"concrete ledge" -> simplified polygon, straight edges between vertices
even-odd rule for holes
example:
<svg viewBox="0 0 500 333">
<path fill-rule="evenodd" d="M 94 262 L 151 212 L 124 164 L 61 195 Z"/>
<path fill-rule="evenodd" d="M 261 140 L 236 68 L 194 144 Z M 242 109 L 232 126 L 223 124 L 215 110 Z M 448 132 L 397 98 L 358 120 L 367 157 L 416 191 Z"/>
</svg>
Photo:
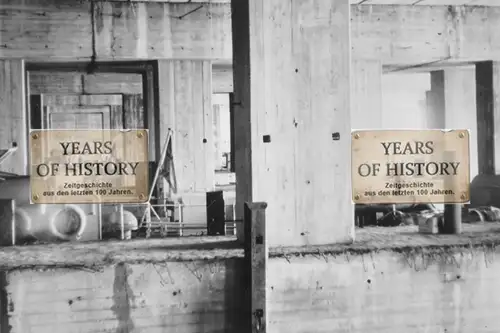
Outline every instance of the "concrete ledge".
<svg viewBox="0 0 500 333">
<path fill-rule="evenodd" d="M 401 254 L 389 251 L 371 252 L 367 254 L 324 256 L 300 256 L 269 259 L 267 272 L 268 332 L 383 333 L 461 332 L 467 333 L 498 332 L 499 325 L 497 310 L 500 305 L 500 290 L 495 287 L 500 277 L 499 249 L 478 247 L 474 249 L 459 248 L 448 251 L 436 249 L 429 256 Z M 158 333 L 162 332 L 197 333 L 245 332 L 245 306 L 244 261 L 240 259 L 221 259 L 208 262 L 201 260 L 187 262 L 140 263 L 136 264 L 120 263 L 103 267 L 101 271 L 75 270 L 70 268 L 17 270 L 6 273 L 0 283 L 0 328 L 11 333 L 40 332 L 67 333 L 96 332 L 127 332 Z M 131 252 L 147 250 L 126 249 Z"/>
<path fill-rule="evenodd" d="M 187 237 L 179 238 L 121 241 L 53 244 L 9 247 L 0 248 L 0 270 L 6 271 L 33 268 L 67 268 L 100 271 L 102 267 L 124 262 L 129 264 L 195 261 L 214 261 L 228 259 L 244 258 L 243 250 L 234 237 Z M 271 248 L 269 252 L 270 258 L 284 258 L 309 256 L 322 257 L 329 255 L 361 254 L 386 251 L 409 254 L 441 252 L 456 248 L 494 247 L 500 243 L 500 223 L 487 223 L 483 224 L 464 225 L 464 233 L 460 235 L 426 235 L 416 233 L 417 227 L 375 228 L 366 228 L 357 230 L 355 243 L 349 244 L 339 244 L 318 246 L 287 248 Z"/>
<path fill-rule="evenodd" d="M 494 247 L 500 243 L 500 222 L 489 223 L 463 224 L 463 233 L 459 235 L 447 235 L 419 234 L 417 226 L 389 227 L 370 227 L 356 230 L 356 239 L 354 243 L 350 244 L 339 244 L 309 247 L 298 247 L 276 248 L 270 250 L 270 257 L 304 256 L 305 255 L 331 254 L 335 255 L 344 253 L 361 254 L 381 251 L 402 252 L 419 252 L 440 249 L 476 247 Z"/>
</svg>

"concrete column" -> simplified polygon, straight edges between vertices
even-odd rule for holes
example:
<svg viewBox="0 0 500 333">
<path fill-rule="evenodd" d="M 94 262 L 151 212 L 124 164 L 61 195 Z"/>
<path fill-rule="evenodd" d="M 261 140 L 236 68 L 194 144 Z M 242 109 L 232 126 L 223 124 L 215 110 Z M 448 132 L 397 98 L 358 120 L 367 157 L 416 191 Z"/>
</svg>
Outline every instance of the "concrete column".
<svg viewBox="0 0 500 333">
<path fill-rule="evenodd" d="M 237 200 L 237 217 L 242 218 L 244 201 L 267 201 L 267 235 L 270 246 L 291 246 L 351 242 L 354 237 L 353 206 L 351 200 L 350 149 L 350 44 L 349 37 L 350 8 L 348 0 L 325 1 L 321 0 L 233 0 L 232 5 L 233 59 L 234 73 Z"/>
<path fill-rule="evenodd" d="M 12 154 L 0 167 L 2 171 L 10 172 L 24 175 L 29 174 L 28 157 L 28 143 L 27 145 L 28 127 L 27 114 L 26 109 L 25 68 L 23 60 L 0 60 L 0 113 L 2 117 L 2 121 L 0 125 L 0 149 L 6 149 L 11 147 L 15 143 L 18 147 L 17 151 Z"/>
<path fill-rule="evenodd" d="M 427 104 L 429 107 L 427 111 L 427 123 L 430 129 L 442 129 L 446 128 L 445 117 L 446 110 L 445 101 L 445 75 L 444 71 L 433 71 L 430 78 L 431 80 L 431 88 L 430 93 L 426 96 L 427 100 Z"/>
<path fill-rule="evenodd" d="M 382 95 L 382 66 L 379 60 L 353 60 L 351 64 L 351 85 L 352 89 L 351 118 L 351 123 L 352 129 L 379 129 L 383 128 Z"/>
<path fill-rule="evenodd" d="M 476 109 L 476 96 L 474 80 L 475 74 L 474 67 L 456 67 L 454 68 L 448 68 L 444 70 L 431 72 L 431 91 L 427 92 L 427 116 L 429 128 L 454 129 L 468 129 L 470 133 L 470 176 L 472 180 L 478 173 L 477 125 L 475 109 Z"/>
<path fill-rule="evenodd" d="M 500 136 L 497 129 L 500 119 L 500 106 L 499 102 L 500 88 L 500 62 L 487 61 L 475 64 L 476 72 L 475 76 L 476 88 L 478 149 L 479 169 L 479 174 L 489 174 L 491 175 L 500 173 L 500 153 L 496 153 L 500 148 Z"/>
<path fill-rule="evenodd" d="M 211 63 L 207 61 L 183 60 L 160 60 L 158 64 L 159 108 L 159 121 L 156 125 L 159 129 L 159 143 L 162 147 L 169 127 L 174 130 L 172 149 L 178 193 L 204 192 L 213 188 L 215 176 L 214 157 L 212 96 L 211 75 Z"/>
<path fill-rule="evenodd" d="M 431 72 L 431 91 L 428 96 L 431 100 L 427 102 L 431 107 L 437 128 L 450 129 L 470 129 L 472 140 L 476 138 L 475 123 L 475 116 L 473 111 L 475 108 L 475 93 L 473 83 L 474 73 L 473 68 L 458 67 L 444 70 Z M 461 233 L 461 204 L 446 204 L 444 207 L 444 233 Z M 473 151 L 470 155 L 471 175 L 477 173 L 477 157 Z"/>
<path fill-rule="evenodd" d="M 471 67 L 457 67 L 444 70 L 445 81 L 444 85 L 445 107 L 445 127 L 450 129 L 457 128 L 469 129 L 470 135 L 470 180 L 477 175 L 479 166 L 478 157 L 478 140 L 476 109 L 476 88 L 474 83 L 475 77 L 475 70 L 472 65 Z"/>
<path fill-rule="evenodd" d="M 214 102 L 213 107 L 213 132 L 214 140 L 213 138 L 214 152 L 214 165 L 215 169 L 220 170 L 222 167 L 222 163 L 221 140 L 222 142 L 221 135 L 221 105 Z M 213 96 L 214 100 L 217 96 Z"/>
<path fill-rule="evenodd" d="M 438 123 L 435 119 L 434 102 L 433 97 L 434 99 L 434 95 L 432 91 L 433 90 L 428 90 L 425 95 L 426 103 L 426 123 L 427 129 L 431 129 L 440 128 L 440 126 L 437 126 L 437 122 Z"/>
</svg>

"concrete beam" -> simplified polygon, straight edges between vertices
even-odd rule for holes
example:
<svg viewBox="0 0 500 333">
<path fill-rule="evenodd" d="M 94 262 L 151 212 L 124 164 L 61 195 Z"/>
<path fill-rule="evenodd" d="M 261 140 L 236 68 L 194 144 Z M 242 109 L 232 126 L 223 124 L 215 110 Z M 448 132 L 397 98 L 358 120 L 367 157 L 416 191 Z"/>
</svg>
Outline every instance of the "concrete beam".
<svg viewBox="0 0 500 333">
<path fill-rule="evenodd" d="M 438 5 L 445 6 L 450 5 L 459 6 L 463 5 L 476 6 L 500 6 L 500 3 L 496 0 L 350 0 L 350 4 L 363 5 L 402 5 L 423 6 Z"/>
<path fill-rule="evenodd" d="M 204 3 L 202 4 L 211 3 L 223 3 L 230 4 L 231 0 L 86 0 L 89 1 L 110 2 L 133 2 L 154 3 L 173 3 L 178 4 L 195 3 L 199 3 L 197 4 Z"/>
<path fill-rule="evenodd" d="M 19 4 L 15 1 L 1 2 L 0 8 L 0 58 L 23 58 L 28 60 L 45 61 L 91 60 L 94 55 L 97 60 L 168 59 L 231 59 L 231 25 L 229 4 L 206 3 L 202 4 L 196 3 L 124 2 L 93 2 L 46 0 L 27 0 Z"/>
<path fill-rule="evenodd" d="M 349 7 L 348 0 L 327 1 L 319 0 L 285 1 L 279 0 L 238 0 L 232 2 L 233 18 L 235 114 L 236 142 L 237 217 L 241 219 L 244 201 L 267 201 L 266 219 L 269 221 L 266 232 L 269 246 L 284 246 L 352 242 L 354 235 L 354 221 L 350 190 L 350 92 Z"/>
<path fill-rule="evenodd" d="M 74 60 L 90 60 L 93 54 L 99 60 L 162 59 L 210 59 L 230 63 L 232 55 L 230 4 L 226 3 L 182 3 L 178 4 L 155 2 L 88 2 L 47 0 L 41 5 L 41 0 L 25 0 L 22 5 L 10 3 L 0 5 L 0 58 L 24 58 L 37 61 Z M 352 58 L 379 60 L 385 65 L 400 65 L 431 64 L 452 60 L 461 61 L 500 60 L 500 7 L 400 6 L 375 5 L 371 6 L 351 6 L 351 26 Z"/>
<path fill-rule="evenodd" d="M 100 73 L 88 74 L 80 72 L 62 72 L 40 71 L 30 71 L 28 76 L 29 80 L 29 92 L 31 95 L 44 94 L 111 94 L 115 93 L 130 94 L 143 94 L 142 83 L 142 75 L 138 74 L 122 73 Z"/>
<path fill-rule="evenodd" d="M 420 6 L 439 5 L 460 5 L 483 6 L 500 6 L 497 0 L 350 0 L 350 3 L 354 5 L 416 5 Z M 206 2 L 215 3 L 230 3 L 231 0 L 98 0 L 96 1 L 109 2 L 151 2 L 174 3 L 208 3 Z"/>
<path fill-rule="evenodd" d="M 352 52 L 354 58 L 374 58 L 379 59 L 385 64 L 401 65 L 406 64 L 416 64 L 423 65 L 450 60 L 473 61 L 500 58 L 500 35 L 495 32 L 500 30 L 500 8 L 486 7 L 413 6 L 354 6 L 352 10 L 351 32 L 352 36 Z"/>
</svg>

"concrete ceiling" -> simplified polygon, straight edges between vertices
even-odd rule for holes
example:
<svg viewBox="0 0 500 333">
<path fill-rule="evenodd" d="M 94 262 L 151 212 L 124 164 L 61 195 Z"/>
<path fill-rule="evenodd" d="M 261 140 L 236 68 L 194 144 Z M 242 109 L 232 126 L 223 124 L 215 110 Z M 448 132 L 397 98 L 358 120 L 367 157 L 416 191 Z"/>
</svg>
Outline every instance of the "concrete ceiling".
<svg viewBox="0 0 500 333">
<path fill-rule="evenodd" d="M 454 5 L 483 6 L 500 6 L 500 0 L 350 0 L 350 3 L 356 5 L 430 5 L 439 5 L 443 6 Z M 135 2 L 155 2 L 178 3 L 230 3 L 232 0 L 98 0 L 98 1 Z"/>
<path fill-rule="evenodd" d="M 452 5 L 457 5 L 480 6 L 500 6 L 500 0 L 350 0 L 351 4 L 358 5 L 405 5 L 439 5 L 443 6 Z"/>
</svg>

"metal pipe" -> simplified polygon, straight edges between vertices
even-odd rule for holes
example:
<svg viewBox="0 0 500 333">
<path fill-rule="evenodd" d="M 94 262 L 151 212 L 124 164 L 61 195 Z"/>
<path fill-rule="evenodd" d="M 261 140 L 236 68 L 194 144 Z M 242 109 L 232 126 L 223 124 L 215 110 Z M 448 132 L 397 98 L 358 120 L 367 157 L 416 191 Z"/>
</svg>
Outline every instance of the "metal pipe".
<svg viewBox="0 0 500 333">
<path fill-rule="evenodd" d="M 462 204 L 446 204 L 444 207 L 444 218 L 443 233 L 448 234 L 458 234 L 462 233 Z"/>
<path fill-rule="evenodd" d="M 102 204 L 97 204 L 97 211 L 98 229 L 98 239 L 101 240 L 102 240 Z"/>
<path fill-rule="evenodd" d="M 444 221 L 442 233 L 449 234 L 460 234 L 462 231 L 462 204 L 444 204 Z M 445 189 L 450 190 L 456 190 L 455 177 L 448 176 L 444 183 Z M 455 151 L 451 150 L 445 152 L 445 160 L 454 161 L 456 156 Z"/>
<path fill-rule="evenodd" d="M 119 206 L 120 218 L 120 224 L 121 240 L 124 240 L 125 238 L 125 234 L 124 217 L 124 209 L 123 205 L 120 204 Z"/>
<path fill-rule="evenodd" d="M 16 244 L 16 218 L 15 214 L 16 208 L 16 201 L 14 200 L 11 201 L 12 205 L 12 212 L 11 227 L 12 245 L 15 246 Z"/>
<path fill-rule="evenodd" d="M 184 221 L 183 220 L 183 204 L 179 203 L 178 202 L 179 216 L 179 222 L 181 225 Z M 182 226 L 179 230 L 179 236 L 183 236 L 183 231 Z"/>
</svg>

